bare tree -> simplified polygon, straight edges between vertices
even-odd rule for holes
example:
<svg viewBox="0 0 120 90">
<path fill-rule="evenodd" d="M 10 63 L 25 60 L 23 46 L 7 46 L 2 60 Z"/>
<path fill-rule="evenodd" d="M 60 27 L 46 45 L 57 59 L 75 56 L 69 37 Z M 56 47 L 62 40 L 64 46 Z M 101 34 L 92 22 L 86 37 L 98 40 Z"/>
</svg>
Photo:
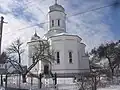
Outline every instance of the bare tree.
<svg viewBox="0 0 120 90">
<path fill-rule="evenodd" d="M 53 63 L 55 59 L 54 58 L 54 54 L 53 56 L 54 52 L 50 46 L 49 42 L 46 40 L 37 40 L 39 41 L 34 41 L 38 43 L 32 46 L 33 50 L 32 55 L 29 57 L 33 60 L 31 61 L 35 61 L 25 70 L 24 71 L 21 67 L 19 71 L 20 72 L 21 72 L 23 78 L 23 82 L 26 82 L 26 76 L 28 73 L 32 76 L 38 78 L 40 81 L 41 77 L 40 75 L 36 75 L 30 72 L 31 69 L 34 68 L 35 65 L 40 61 L 47 62 L 48 64 L 52 64 Z M 17 40 L 13 43 L 12 44 L 7 50 L 10 55 L 14 57 L 14 54 L 17 54 L 19 58 L 18 57 L 19 61 L 18 65 L 20 65 L 21 61 L 21 55 L 23 52 L 24 51 L 21 47 L 23 43 L 21 43 L 21 42 L 19 39 Z M 12 61 L 14 61 L 13 59 Z"/>
<path fill-rule="evenodd" d="M 7 48 L 7 53 L 8 51 L 9 56 L 13 56 L 13 57 L 17 55 L 17 59 L 19 64 L 21 65 L 21 55 L 24 51 L 23 47 L 22 49 L 23 42 L 19 39 L 16 40 L 10 45 L 11 46 Z M 19 72 L 19 74 L 19 89 L 20 87 L 21 76 Z"/>
<path fill-rule="evenodd" d="M 33 60 L 31 61 L 35 61 L 27 68 L 28 69 L 24 71 L 23 74 L 23 82 L 25 82 L 25 78 L 28 73 L 32 75 L 32 76 L 36 76 L 29 71 L 40 61 L 43 61 L 44 63 L 44 61 L 50 64 L 52 64 L 52 61 L 53 63 L 55 59 L 54 58 L 54 54 L 53 56 L 54 53 L 51 47 L 50 46 L 49 42 L 46 40 L 39 40 L 35 42 L 37 42 L 37 44 L 33 45 L 33 50 L 34 50 L 31 56 L 29 57 Z M 38 74 L 37 78 L 38 76 L 38 80 L 40 78 Z"/>
<path fill-rule="evenodd" d="M 15 54 L 18 56 L 18 61 L 21 65 L 21 55 L 24 51 L 23 47 L 22 49 L 23 42 L 19 39 L 15 40 L 10 46 L 10 47 L 7 48 L 8 53 L 12 55 Z"/>
<path fill-rule="evenodd" d="M 118 40 L 117 42 L 113 42 L 104 44 L 102 44 L 97 48 L 92 49 L 91 54 L 94 58 L 94 61 L 99 62 L 107 59 L 108 61 L 107 69 L 108 67 L 111 73 L 111 77 L 113 80 L 113 76 L 115 76 L 114 72 L 116 67 L 119 66 L 120 62 L 119 58 L 120 56 L 120 47 L 119 43 L 120 43 Z"/>
</svg>

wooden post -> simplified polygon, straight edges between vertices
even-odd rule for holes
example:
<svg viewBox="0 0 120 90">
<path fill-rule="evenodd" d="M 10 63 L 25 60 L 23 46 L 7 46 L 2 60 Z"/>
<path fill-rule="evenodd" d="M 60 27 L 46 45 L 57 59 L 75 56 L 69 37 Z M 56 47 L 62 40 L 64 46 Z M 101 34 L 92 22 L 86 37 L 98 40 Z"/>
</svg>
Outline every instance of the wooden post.
<svg viewBox="0 0 120 90">
<path fill-rule="evenodd" d="M 56 88 L 57 82 L 57 74 L 55 72 L 54 76 L 55 80 L 54 78 L 55 89 Z"/>
<path fill-rule="evenodd" d="M 1 54 L 1 49 L 2 39 L 2 35 L 3 27 L 3 23 L 7 23 L 8 22 L 4 22 L 4 18 L 5 17 L 1 16 L 0 27 L 0 56 Z M 1 85 L 2 87 L 3 85 L 3 78 L 2 77 L 3 77 L 1 73 Z M 0 62 L 0 64 L 1 64 L 1 63 Z"/>
<path fill-rule="evenodd" d="M 3 86 L 3 75 L 1 73 L 1 86 Z"/>
<path fill-rule="evenodd" d="M 41 90 L 42 86 L 42 74 L 40 72 L 39 77 L 39 87 Z"/>
<path fill-rule="evenodd" d="M 4 18 L 2 15 L 1 19 L 0 30 L 0 55 L 1 53 L 1 46 L 2 36 L 3 26 L 4 20 L 3 22 Z"/>
<path fill-rule="evenodd" d="M 4 21 L 4 17 L 1 17 L 1 21 L 0 28 L 0 56 L 1 54 L 1 47 L 2 35 L 3 23 L 4 23 L 3 19 Z M 3 77 L 1 73 L 1 85 L 2 87 L 3 85 L 3 78 L 2 77 Z"/>
<path fill-rule="evenodd" d="M 96 80 L 96 76 L 95 74 L 94 81 L 94 90 L 97 90 L 97 84 Z"/>
<path fill-rule="evenodd" d="M 5 63 L 5 68 L 6 72 L 5 79 L 5 90 L 7 90 L 7 63 Z"/>
</svg>

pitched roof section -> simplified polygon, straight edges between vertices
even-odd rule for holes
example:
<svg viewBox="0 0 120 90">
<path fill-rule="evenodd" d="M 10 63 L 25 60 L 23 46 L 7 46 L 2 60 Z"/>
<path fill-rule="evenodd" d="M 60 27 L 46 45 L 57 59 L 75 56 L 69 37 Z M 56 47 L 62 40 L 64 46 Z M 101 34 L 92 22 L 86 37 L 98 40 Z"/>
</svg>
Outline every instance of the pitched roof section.
<svg viewBox="0 0 120 90">
<path fill-rule="evenodd" d="M 31 39 L 31 41 L 38 40 L 40 39 L 40 35 L 39 37 L 36 32 L 35 32 Z"/>
</svg>

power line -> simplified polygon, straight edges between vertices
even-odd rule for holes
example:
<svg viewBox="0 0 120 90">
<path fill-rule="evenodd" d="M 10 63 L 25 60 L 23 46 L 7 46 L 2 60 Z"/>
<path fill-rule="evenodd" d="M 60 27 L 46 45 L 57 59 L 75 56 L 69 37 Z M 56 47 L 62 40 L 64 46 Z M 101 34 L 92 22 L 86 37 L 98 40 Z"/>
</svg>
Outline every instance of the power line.
<svg viewBox="0 0 120 90">
<path fill-rule="evenodd" d="M 45 14 L 40 7 L 36 7 L 41 13 L 42 11 L 42 13 L 45 17 Z"/>
<path fill-rule="evenodd" d="M 117 3 L 115 3 L 110 4 L 105 6 L 102 6 L 97 8 L 85 11 L 78 13 L 68 16 L 68 18 L 71 17 L 83 14 L 90 12 L 99 10 L 105 8 L 110 7 L 114 5 Z M 118 3 L 116 4 L 119 4 L 120 4 L 120 3 Z"/>
<path fill-rule="evenodd" d="M 120 4 L 119 2 L 115 1 L 114 3 L 104 6 L 103 6 L 93 9 L 82 12 L 74 14 L 70 16 L 68 16 L 67 20 L 68 20 L 76 25 L 80 25 L 78 23 L 74 22 L 69 19 L 68 18 L 79 15 L 85 14 L 89 12 L 96 11 L 104 8 L 111 7 L 111 6 Z M 88 25 L 87 28 L 90 28 Z M 85 25 L 84 24 L 84 26 L 85 26 Z"/>
<path fill-rule="evenodd" d="M 42 0 L 38 3 L 42 3 L 46 0 Z M 26 7 L 25 9 L 24 7 L 24 11 L 29 8 L 30 7 Z M 29 6 L 32 6 L 37 3 L 33 3 L 33 4 Z M 30 2 L 24 5 L 27 5 L 33 1 Z"/>
<path fill-rule="evenodd" d="M 39 24 L 34 24 L 23 28 L 17 29 L 14 31 L 19 31 L 29 28 L 36 26 Z M 41 23 L 38 25 L 48 23 L 46 22 L 42 22 L 44 23 Z M 5 32 L 7 33 L 2 33 L 4 34 L 8 34 L 12 32 Z"/>
<path fill-rule="evenodd" d="M 42 24 L 49 23 L 47 22 L 42 22 L 42 23 L 30 25 L 31 26 L 24 27 L 16 30 L 14 31 L 19 31 L 29 28 L 36 26 L 40 25 L 39 26 Z M 44 16 L 45 16 L 44 12 L 38 7 L 36 8 L 41 11 Z M 41 0 L 40 3 L 44 2 L 46 0 Z M 12 32 L 5 32 L 7 33 L 3 33 L 3 34 L 7 34 Z M 24 5 L 30 4 L 28 3 L 32 3 L 32 1 L 31 1 L 26 4 Z M 24 9 L 23 11 L 27 9 L 29 7 L 25 8 Z M 34 5 L 33 3 L 32 5 Z M 12 13 L 12 12 L 11 11 L 11 13 Z"/>
<path fill-rule="evenodd" d="M 90 12 L 99 10 L 105 8 L 115 5 L 115 3 L 111 3 L 113 4 L 108 4 L 110 5 L 103 6 L 93 9 L 82 12 L 71 15 L 67 17 L 67 19 L 71 17 L 84 14 Z M 22 30 L 36 26 L 38 25 L 35 24 L 33 25 L 32 25 L 22 28 L 16 30 Z M 42 24 L 48 23 L 49 21 L 48 22 L 44 22 L 39 24 L 39 25 Z M 5 33 L 3 34 L 8 34 L 9 32 Z M 120 4 L 120 3 L 118 3 L 116 4 Z"/>
</svg>

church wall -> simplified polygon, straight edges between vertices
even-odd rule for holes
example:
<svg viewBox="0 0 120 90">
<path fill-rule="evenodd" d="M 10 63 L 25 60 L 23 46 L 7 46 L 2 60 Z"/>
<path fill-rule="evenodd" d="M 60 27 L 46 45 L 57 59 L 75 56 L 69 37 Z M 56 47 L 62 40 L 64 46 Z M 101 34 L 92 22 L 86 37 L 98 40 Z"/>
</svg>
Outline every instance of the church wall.
<svg viewBox="0 0 120 90">
<path fill-rule="evenodd" d="M 65 52 L 64 50 L 65 55 L 63 56 L 65 56 L 64 61 L 65 59 L 65 63 L 66 69 L 76 69 L 77 71 L 78 67 L 78 57 L 77 50 L 78 52 L 77 47 L 77 43 L 76 39 L 75 39 L 69 38 L 71 39 L 66 39 L 65 42 L 64 46 L 65 44 Z M 72 52 L 72 61 L 74 62 L 70 63 L 69 62 L 69 51 Z"/>
<path fill-rule="evenodd" d="M 85 44 L 81 43 L 80 44 L 81 56 L 85 56 Z"/>
<path fill-rule="evenodd" d="M 56 52 L 60 52 L 60 64 L 56 64 L 58 63 L 56 61 L 55 64 L 53 66 L 54 69 L 64 69 L 64 65 L 63 67 L 64 61 L 64 44 L 62 39 L 57 40 L 59 41 L 55 40 L 57 41 L 52 41 L 52 45 L 54 50 L 55 50 L 55 54 Z"/>
<path fill-rule="evenodd" d="M 81 72 L 85 71 L 89 69 L 89 57 L 85 55 L 85 44 L 83 43 L 78 43 L 78 48 L 79 52 L 78 50 L 80 56 L 78 57 L 80 57 L 79 62 L 79 68 L 81 71 Z"/>
<path fill-rule="evenodd" d="M 77 47 L 78 59 L 78 65 L 80 70 L 80 63 L 82 62 L 80 62 L 82 58 L 82 54 L 83 52 L 82 51 L 84 50 L 81 50 L 85 48 L 81 47 L 81 41 L 79 40 L 77 40 Z"/>
<path fill-rule="evenodd" d="M 60 57 L 61 63 L 59 64 L 55 64 L 53 68 L 54 69 L 60 69 L 56 72 L 61 73 L 76 73 L 80 72 L 79 69 L 80 69 L 79 64 L 80 66 L 79 62 L 80 62 L 78 59 L 78 50 L 80 51 L 80 48 L 78 49 L 78 44 L 77 39 L 78 37 L 70 35 L 71 36 L 66 36 L 62 35 L 64 36 L 53 37 L 51 41 L 52 41 L 52 46 L 53 46 L 55 50 L 60 51 L 61 56 Z M 74 62 L 70 63 L 69 62 L 69 58 L 68 54 L 69 56 L 69 51 L 73 52 L 72 53 L 72 61 Z M 80 59 L 81 61 L 81 57 L 79 57 Z"/>
<path fill-rule="evenodd" d="M 46 38 L 50 40 L 50 44 L 52 48 L 55 52 L 55 56 L 57 51 L 58 52 L 60 53 L 60 63 L 58 64 L 57 62 L 53 63 L 54 64 L 49 67 L 52 67 L 52 71 L 53 73 L 57 73 L 58 75 L 62 75 L 58 73 L 61 73 L 65 75 L 67 74 L 72 75 L 74 75 L 74 73 L 79 73 L 89 69 L 89 58 L 85 56 L 85 44 L 81 43 L 81 39 L 82 40 L 79 36 L 75 35 L 71 35 L 66 33 L 66 15 L 64 9 L 60 4 L 59 6 L 56 2 L 56 4 L 51 7 L 50 6 L 49 19 L 49 29 L 47 33 L 45 35 Z M 38 45 L 38 41 L 39 39 L 41 40 L 37 34 L 35 33 L 31 40 L 35 39 L 34 40 L 36 41 L 32 41 L 28 43 L 28 54 L 29 52 L 28 61 L 28 67 L 33 63 L 31 58 L 30 57 L 35 50 L 33 47 L 33 45 L 37 46 Z M 48 64 L 48 62 L 45 62 L 45 59 L 44 62 L 42 62 L 40 61 L 31 71 L 32 73 L 37 74 L 42 73 L 44 69 L 44 65 Z M 69 52 L 72 52 L 72 63 L 69 62 L 70 55 Z M 34 78 L 33 81 L 34 84 L 36 84 L 38 83 L 38 79 Z M 29 82 L 31 82 L 31 78 L 29 76 L 28 81 Z M 52 20 L 54 20 L 54 25 L 51 23 L 53 23 Z M 60 20 L 59 25 L 58 24 L 59 19 Z M 68 83 L 70 84 L 69 81 Z M 67 79 L 66 81 L 68 81 Z"/>
<path fill-rule="evenodd" d="M 85 71 L 89 71 L 89 57 L 87 56 L 83 56 L 80 64 L 80 69 Z"/>
<path fill-rule="evenodd" d="M 29 50 L 28 57 L 28 66 L 29 66 L 33 63 L 32 58 L 31 58 L 33 54 L 35 51 L 34 45 L 35 46 L 37 46 L 38 42 L 31 42 L 33 43 L 28 43 L 28 52 Z M 30 71 L 35 72 L 33 71 L 38 72 L 40 68 L 40 67 L 39 63 L 40 64 L 40 62 L 36 64 L 32 70 Z"/>
<path fill-rule="evenodd" d="M 54 12 L 49 13 L 49 17 L 50 23 L 49 28 L 50 26 L 50 30 L 55 29 L 60 29 L 61 31 L 61 29 L 65 30 L 66 29 L 66 25 L 65 20 L 66 22 L 66 17 L 65 13 L 56 11 L 52 11 Z M 60 19 L 60 28 L 58 25 L 58 21 L 56 20 Z M 54 20 L 55 24 L 53 28 L 52 24 L 52 20 Z"/>
</svg>

